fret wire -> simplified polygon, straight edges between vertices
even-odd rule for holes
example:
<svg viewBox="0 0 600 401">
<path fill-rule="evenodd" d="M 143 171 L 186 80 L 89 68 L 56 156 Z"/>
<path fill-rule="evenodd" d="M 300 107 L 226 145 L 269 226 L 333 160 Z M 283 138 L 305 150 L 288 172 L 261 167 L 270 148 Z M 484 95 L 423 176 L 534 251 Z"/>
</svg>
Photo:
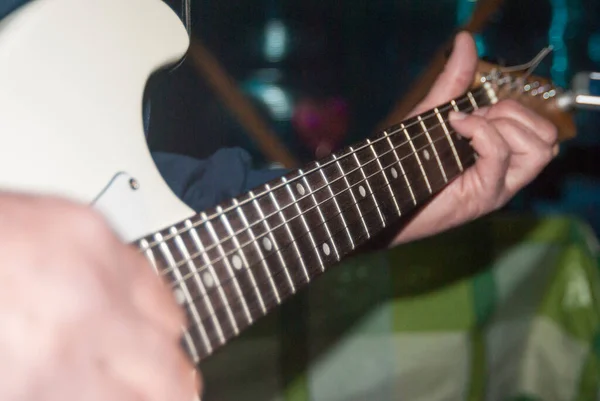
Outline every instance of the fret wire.
<svg viewBox="0 0 600 401">
<path fill-rule="evenodd" d="M 321 220 L 328 235 L 330 235 L 330 230 L 321 211 L 320 204 L 318 203 L 311 186 L 310 185 L 307 180 L 307 175 L 304 174 L 302 170 L 298 170 L 299 174 L 304 175 L 303 180 L 315 205 L 318 214 Z M 335 241 L 331 240 L 331 241 L 337 260 L 340 260 L 340 257 Z"/>
<path fill-rule="evenodd" d="M 375 201 L 375 208 L 373 209 L 377 209 L 378 213 L 381 213 L 381 209 L 377 203 Z M 369 183 L 365 174 L 364 175 L 364 171 L 362 171 L 364 177 L 366 182 L 370 189 L 371 189 L 370 183 Z M 150 254 L 150 259 L 152 259 L 152 254 L 150 251 L 149 256 Z M 149 244 L 147 245 L 148 249 L 150 247 Z M 381 166 L 381 161 L 380 163 L 378 159 L 378 162 Z M 330 192 L 332 192 L 331 189 L 332 188 L 329 188 Z M 225 307 L 227 304 L 228 303 L 224 303 Z M 443 126 L 443 122 L 442 120 L 442 124 Z M 398 159 L 397 155 L 396 158 Z M 208 219 L 207 217 L 204 218 Z M 439 116 L 438 117 L 439 119 Z M 389 138 L 388 139 L 389 141 Z M 431 143 L 431 140 L 430 141 Z M 355 156 L 356 158 L 356 155 Z M 401 166 L 401 163 L 400 164 Z M 321 172 L 322 174 L 322 171 Z M 389 186 L 389 183 L 388 184 Z M 410 186 L 409 187 L 410 189 Z M 222 211 L 221 212 L 222 214 Z"/>
<path fill-rule="evenodd" d="M 246 270 L 247 271 L 256 294 L 263 314 L 266 314 L 266 308 L 261 293 L 259 289 L 254 275 L 247 260 L 246 256 L 230 224 L 226 214 L 221 214 L 221 220 L 228 233 L 232 237 L 235 247 L 241 251 L 239 253 Z"/>
<path fill-rule="evenodd" d="M 143 239 L 139 241 L 139 247 L 141 251 L 145 254 L 155 272 L 160 275 L 160 273 L 157 267 L 156 259 L 155 259 L 153 251 L 153 248 L 150 247 L 150 245 L 146 239 Z"/>
<path fill-rule="evenodd" d="M 235 289 L 238 295 L 239 299 L 242 304 L 243 309 L 249 324 L 253 323 L 253 319 L 250 313 L 246 300 L 241 291 L 240 285 L 238 280 L 235 274 L 228 257 L 230 255 L 225 255 L 225 252 L 211 222 L 209 222 L 205 213 L 200 213 L 201 217 L 206 221 L 205 225 L 214 242 L 217 244 L 217 248 L 223 257 L 222 261 L 223 261 L 226 268 L 232 280 Z"/>
<path fill-rule="evenodd" d="M 340 193 L 344 192 L 349 189 L 351 193 L 352 193 L 351 189 L 361 184 L 363 181 L 366 182 L 366 180 L 363 180 L 356 184 L 351 185 L 346 189 L 339 192 Z M 277 228 L 281 228 L 281 225 L 272 229 L 268 227 L 269 234 L 273 239 L 271 231 Z M 264 216 L 265 215 L 261 216 L 261 221 L 265 222 L 265 220 Z M 219 259 L 218 259 L 214 261 L 215 263 L 221 260 Z M 435 142 L 436 142 L 442 139 L 441 137 L 440 139 L 436 139 Z M 306 211 L 311 211 L 314 207 L 311 208 Z M 297 202 L 294 202 L 294 203 L 297 208 Z M 242 246 L 246 246 L 250 243 L 247 243 Z M 427 177 L 423 176 L 424 180 Z M 302 214 L 299 217 L 303 218 Z M 356 171 L 358 169 L 356 169 L 352 171 Z M 285 177 L 281 178 L 285 180 Z M 414 153 L 410 155 L 411 157 Z M 325 200 L 326 201 L 330 199 Z M 370 175 L 369 178 L 371 177 Z M 292 196 L 293 198 L 293 193 Z M 262 210 L 261 213 L 262 215 Z M 308 230 L 308 225 L 307 228 Z"/>
<path fill-rule="evenodd" d="M 273 229 L 271 229 L 270 225 L 265 217 L 261 207 L 256 198 L 255 194 L 250 190 L 249 195 L 251 196 L 253 205 L 259 214 L 264 225 L 268 234 L 265 234 L 269 237 L 274 247 L 282 268 L 287 268 L 286 263 L 281 253 L 278 243 L 275 238 L 273 234 Z"/>
<path fill-rule="evenodd" d="M 396 159 L 408 188 L 414 205 L 418 204 L 417 203 L 417 202 L 412 186 L 409 181 L 403 165 L 401 162 L 396 150 L 387 131 L 384 131 L 384 135 L 387 139 L 389 145 Z"/>
<path fill-rule="evenodd" d="M 188 327 L 182 326 L 183 337 L 184 341 L 187 345 L 188 350 L 190 350 L 191 355 L 189 355 L 192 360 L 191 362 L 195 365 L 199 364 L 201 359 L 196 347 L 195 342 L 191 335 L 190 331 Z M 200 326 L 202 324 L 195 324 L 196 326 Z"/>
<path fill-rule="evenodd" d="M 204 326 L 200 326 L 200 317 L 197 309 L 193 302 L 193 298 L 185 280 L 183 282 L 185 284 L 182 288 L 184 296 L 192 315 L 194 321 L 197 323 L 202 341 L 208 353 L 211 353 L 213 348 Z M 195 263 L 191 259 L 184 242 L 179 234 L 177 234 L 173 237 L 176 246 L 183 258 L 183 259 L 187 261 L 188 269 L 191 271 L 195 271 L 195 265 L 193 268 L 189 267 Z M 194 363 L 199 362 L 199 356 L 195 345 L 193 348 L 193 355 Z M 177 268 L 172 269 L 178 280 L 182 279 L 181 271 Z M 169 231 L 172 234 L 178 230 L 174 227 L 171 227 Z"/>
<path fill-rule="evenodd" d="M 283 224 L 289 237 L 290 237 L 290 241 L 293 241 L 293 236 L 291 231 L 288 225 L 288 223 L 278 203 L 273 194 L 273 191 L 270 191 L 270 187 L 267 183 L 265 186 L 269 192 L 270 197 L 277 211 L 281 218 L 284 223 Z M 284 264 L 283 268 L 287 279 L 293 294 L 296 292 L 296 289 L 293 281 L 286 266 Z M 301 258 L 299 250 L 296 244 L 294 242 L 294 248 L 296 253 L 299 258 Z M 308 273 L 306 272 L 306 268 L 302 259 L 300 259 L 303 269 L 306 273 L 305 274 L 308 280 Z"/>
<path fill-rule="evenodd" d="M 343 224 L 346 230 L 352 249 L 356 248 L 350 231 L 343 214 L 342 213 L 336 197 L 326 176 L 323 168 L 320 168 L 319 162 L 316 162 L 318 168 L 325 183 L 325 185 L 328 189 L 332 199 L 333 199 L 335 206 L 338 211 L 341 218 Z"/>
<path fill-rule="evenodd" d="M 460 111 L 455 100 L 453 100 L 450 102 L 452 106 L 456 112 L 460 112 Z"/>
<path fill-rule="evenodd" d="M 377 205 L 366 212 L 365 215 L 367 215 L 371 213 L 373 213 L 378 209 Z M 341 233 L 342 230 L 343 232 L 343 228 L 342 228 L 332 234 L 335 235 Z M 381 190 L 385 190 L 386 185 L 383 186 L 376 189 L 377 191 Z M 348 209 L 352 207 L 352 205 L 350 205 L 344 209 Z M 363 202 L 366 200 L 364 199 L 363 199 L 358 202 Z M 274 273 L 277 274 L 281 274 L 281 270 L 280 272 Z M 445 184 L 444 183 L 440 181 L 439 184 Z M 315 252 L 319 249 L 315 248 Z M 437 182 L 434 182 L 434 184 L 438 184 Z M 336 216 L 332 216 L 333 219 Z M 205 320 L 207 319 L 202 319 Z"/>
<path fill-rule="evenodd" d="M 398 148 L 405 145 L 408 142 L 403 142 L 403 143 L 397 146 L 396 148 Z M 360 169 L 360 165 L 359 167 L 355 168 L 352 172 L 356 171 Z M 403 159 L 409 157 L 414 154 L 414 153 L 404 157 Z M 264 221 L 264 213 L 263 216 L 262 221 Z M 370 162 L 364 163 L 366 164 L 371 162 L 373 161 L 368 161 Z M 322 187 L 318 189 L 320 190 L 324 188 Z M 254 200 L 256 198 L 255 194 L 254 196 Z M 262 215 L 262 210 L 259 210 L 261 213 Z M 344 192 L 345 190 L 341 191 L 339 192 Z M 388 152 L 390 151 L 386 152 L 384 153 L 390 153 Z M 335 160 L 335 156 L 334 154 L 334 158 Z M 352 186 L 348 187 L 351 188 Z M 258 221 L 257 223 L 254 224 L 258 224 Z M 351 152 L 354 153 L 356 152 Z M 338 179 L 334 180 L 335 181 Z M 252 193 L 251 191 L 250 193 Z M 195 224 L 197 224 L 196 222 Z M 437 143 L 437 140 L 436 141 Z M 414 146 L 413 147 L 414 149 Z M 285 180 L 285 177 L 284 178 Z M 347 181 L 346 182 L 347 184 Z"/>
<path fill-rule="evenodd" d="M 229 318 L 232 327 L 235 333 L 239 333 L 239 330 L 237 322 L 234 317 L 230 304 L 225 294 L 224 290 L 216 273 L 213 265 L 208 257 L 201 239 L 196 230 L 196 228 L 190 232 L 192 239 L 204 260 L 205 265 L 201 267 L 203 272 L 205 267 L 209 271 L 205 273 L 211 278 L 213 285 L 217 288 L 221 301 L 226 308 L 226 312 Z M 223 337 L 222 327 L 219 325 L 219 331 Z M 202 280 L 205 278 L 203 273 Z M 207 286 L 211 287 L 208 283 Z"/>
<path fill-rule="evenodd" d="M 445 134 L 453 152 L 455 159 L 461 172 L 465 170 L 462 163 L 458 155 L 454 142 L 451 137 L 449 131 L 445 122 L 438 109 L 439 108 L 435 108 L 434 111 L 440 123 L 441 128 L 442 127 Z"/>
<path fill-rule="evenodd" d="M 454 99 L 449 103 L 458 111 L 456 104 L 458 103 Z M 362 145 L 353 151 L 355 152 L 360 151 L 369 145 Z M 389 135 L 395 135 L 401 132 L 403 130 L 399 128 L 399 130 L 389 133 Z M 408 128 L 412 126 L 417 124 L 419 122 L 415 122 L 405 126 L 401 124 L 404 128 Z M 465 97 L 459 99 L 459 103 L 463 103 L 469 100 Z M 214 215 L 208 216 L 210 220 L 214 219 L 219 216 L 216 214 L 212 214 Z M 433 113 L 429 115 L 421 115 L 425 119 L 434 116 Z M 444 111 L 451 107 L 447 105 L 440 109 L 440 111 Z M 482 87 L 477 89 L 476 92 L 480 93 L 486 89 Z M 341 156 L 343 158 L 351 156 L 350 152 Z M 321 166 L 324 167 L 335 162 L 331 161 Z M 224 209 L 224 213 L 231 211 L 233 208 Z M 372 142 L 374 143 L 384 139 L 383 138 L 379 138 L 375 140 Z M 289 181 L 292 182 L 301 178 L 299 176 Z M 257 197 L 261 197 L 266 195 L 266 193 L 260 193 Z M 153 247 L 157 245 L 155 243 L 151 243 L 148 247 Z M 283 185 L 280 185 L 273 188 L 274 191 Z M 314 169 L 305 173 L 308 174 L 314 172 Z M 202 224 L 199 222 L 195 222 L 195 226 Z"/>
<path fill-rule="evenodd" d="M 164 259 L 177 277 L 177 280 L 179 288 L 183 293 L 185 298 L 191 301 L 193 297 L 192 297 L 187 284 L 187 280 L 182 280 L 182 276 L 181 273 L 177 267 L 175 267 L 176 263 L 172 254 L 167 244 L 164 240 L 164 237 L 160 233 L 154 234 L 154 239 L 160 244 L 159 249 L 161 252 Z M 186 341 L 190 347 L 189 348 L 192 353 L 192 356 L 195 361 L 199 360 L 198 351 L 194 343 L 188 335 L 188 339 Z M 189 304 L 191 308 L 194 308 L 192 301 Z M 179 297 L 175 296 L 181 304 Z M 184 334 L 186 328 L 182 327 Z"/>
<path fill-rule="evenodd" d="M 370 185 L 364 172 L 363 167 L 360 162 L 356 154 L 356 153 L 352 147 L 348 147 L 352 153 L 361 173 L 368 188 L 372 198 L 379 211 L 379 215 L 382 222 L 384 228 L 386 226 L 386 222 L 373 193 Z"/>
<path fill-rule="evenodd" d="M 298 201 L 297 201 L 293 191 L 289 185 L 285 185 L 289 194 L 301 220 L 307 232 L 314 249 L 317 249 L 316 243 L 312 234 L 310 228 L 305 219 L 304 214 L 299 205 Z M 321 258 L 320 252 L 315 252 L 320 265 L 323 272 L 324 270 L 324 266 L 323 262 Z M 284 183 L 287 183 L 288 181 L 284 176 L 282 179 Z M 308 276 L 308 272 L 306 270 L 305 274 Z"/>
<path fill-rule="evenodd" d="M 479 107 L 477 103 L 474 98 L 473 94 L 469 91 L 468 93 L 467 91 L 467 95 L 475 111 L 479 109 Z"/>
<path fill-rule="evenodd" d="M 335 155 L 334 153 L 333 157 L 336 161 L 336 164 L 350 193 L 357 210 L 360 217 L 366 234 L 367 234 L 367 238 L 370 238 L 370 233 L 367 225 L 360 208 L 357 202 L 354 194 L 352 190 L 346 175 L 339 161 Z"/>
<path fill-rule="evenodd" d="M 409 143 L 414 155 L 418 163 L 423 176 L 427 186 L 430 193 L 431 194 L 432 193 L 432 189 L 428 178 L 425 172 L 424 167 L 422 163 L 418 153 L 406 128 L 405 128 L 404 124 L 401 124 L 402 129 L 407 139 L 408 144 Z"/>
<path fill-rule="evenodd" d="M 266 274 L 269 279 L 274 294 L 278 304 L 280 304 L 281 300 L 280 295 L 272 276 L 270 269 L 269 269 L 259 244 L 253 232 L 252 228 L 250 228 L 249 223 L 241 206 L 237 207 L 238 214 L 248 229 L 248 232 L 252 242 L 255 246 L 261 260 L 264 270 Z M 239 205 L 239 202 L 234 198 L 233 203 Z"/>
<path fill-rule="evenodd" d="M 439 167 L 445 181 L 445 182 L 449 182 L 447 176 L 440 159 L 436 148 L 431 138 L 431 136 L 424 122 L 420 116 L 418 116 L 418 119 L 425 134 L 430 144 L 433 151 Z"/>
<path fill-rule="evenodd" d="M 397 210 L 399 216 L 402 216 L 402 213 L 398 204 L 394 193 L 387 177 L 387 175 L 375 150 L 369 139 L 367 139 L 367 141 L 370 145 L 370 147 L 374 157 L 377 161 L 378 166 L 385 181 L 388 186 L 389 192 L 392 198 L 394 204 Z"/>
<path fill-rule="evenodd" d="M 194 262 L 194 257 L 193 259 L 189 254 L 186 259 L 189 259 L 191 264 L 190 267 L 193 268 L 193 272 L 192 276 L 199 290 L 201 295 L 204 296 L 205 304 L 209 312 L 214 315 L 215 308 L 209 296 L 205 296 L 208 292 L 202 280 L 199 270 Z M 220 323 L 215 316 L 212 320 L 215 327 L 220 340 L 222 345 L 225 343 L 224 333 Z M 187 219 L 184 224 L 190 227 L 189 234 L 190 237 L 196 246 L 199 242 L 199 238 L 197 240 L 193 237 L 198 237 L 197 232 L 195 228 L 191 226 L 192 224 L 191 220 Z"/>
</svg>

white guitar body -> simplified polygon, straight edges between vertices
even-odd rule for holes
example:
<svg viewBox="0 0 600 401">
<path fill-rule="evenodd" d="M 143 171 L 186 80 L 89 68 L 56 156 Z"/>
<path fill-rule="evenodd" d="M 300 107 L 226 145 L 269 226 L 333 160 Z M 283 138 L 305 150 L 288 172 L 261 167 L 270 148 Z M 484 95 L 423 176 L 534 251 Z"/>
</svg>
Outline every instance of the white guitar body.
<svg viewBox="0 0 600 401">
<path fill-rule="evenodd" d="M 176 14 L 160 0 L 35 0 L 0 22 L 0 190 L 56 195 L 92 205 L 100 210 L 124 241 L 131 241 L 190 217 L 194 213 L 172 193 L 155 166 L 146 144 L 142 120 L 142 99 L 147 80 L 152 72 L 183 57 L 189 44 L 187 32 Z"/>
</svg>

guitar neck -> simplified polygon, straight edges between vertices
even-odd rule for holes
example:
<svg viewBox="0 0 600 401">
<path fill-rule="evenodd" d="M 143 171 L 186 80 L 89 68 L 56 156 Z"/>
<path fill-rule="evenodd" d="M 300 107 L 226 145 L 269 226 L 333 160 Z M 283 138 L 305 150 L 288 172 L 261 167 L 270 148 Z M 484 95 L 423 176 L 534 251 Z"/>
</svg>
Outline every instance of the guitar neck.
<svg viewBox="0 0 600 401">
<path fill-rule="evenodd" d="M 449 103 L 407 120 L 364 141 L 266 184 L 248 193 L 139 241 L 138 245 L 159 272 L 171 285 L 178 300 L 186 309 L 189 325 L 185 333 L 184 344 L 195 363 L 208 356 L 322 273 L 386 228 L 427 201 L 474 163 L 475 155 L 468 142 L 455 133 L 447 121 L 450 110 L 468 112 L 489 104 L 490 100 L 485 90 L 479 89 Z"/>
</svg>

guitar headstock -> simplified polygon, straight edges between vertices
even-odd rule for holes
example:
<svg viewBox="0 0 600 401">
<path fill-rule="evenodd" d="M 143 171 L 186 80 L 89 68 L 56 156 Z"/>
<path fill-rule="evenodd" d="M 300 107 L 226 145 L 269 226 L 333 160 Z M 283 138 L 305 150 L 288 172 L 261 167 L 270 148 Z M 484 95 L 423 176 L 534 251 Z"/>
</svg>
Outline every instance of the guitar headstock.
<svg viewBox="0 0 600 401">
<path fill-rule="evenodd" d="M 559 142 L 574 138 L 576 134 L 576 127 L 572 113 L 561 108 L 557 100 L 563 92 L 562 88 L 555 87 L 552 82 L 544 78 L 528 74 L 526 70 L 513 71 L 509 72 L 497 65 L 486 62 L 480 60 L 473 87 L 479 87 L 485 85 L 490 85 L 499 100 L 513 99 L 548 119 L 557 126 Z"/>
</svg>

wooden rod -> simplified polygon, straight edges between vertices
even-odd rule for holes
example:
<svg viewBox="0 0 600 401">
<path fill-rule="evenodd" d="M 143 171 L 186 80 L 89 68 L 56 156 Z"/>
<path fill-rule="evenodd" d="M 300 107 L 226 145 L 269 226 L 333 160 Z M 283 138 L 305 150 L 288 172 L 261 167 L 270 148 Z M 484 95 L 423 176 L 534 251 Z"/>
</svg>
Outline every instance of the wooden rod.
<svg viewBox="0 0 600 401">
<path fill-rule="evenodd" d="M 403 120 L 410 112 L 427 94 L 436 78 L 443 70 L 447 59 L 446 54 L 454 39 L 453 34 L 440 48 L 436 53 L 429 66 L 413 85 L 406 96 L 399 101 L 385 119 L 377 126 L 377 130 L 382 130 Z M 504 0 L 479 0 L 473 13 L 469 21 L 459 30 L 474 33 L 480 32 L 490 18 L 499 8 L 502 4 Z"/>
<path fill-rule="evenodd" d="M 276 162 L 287 168 L 299 167 L 299 163 L 283 144 L 247 98 L 239 89 L 234 81 L 211 53 L 198 38 L 192 38 L 188 54 L 198 73 L 203 76 L 221 100 L 230 110 L 238 121 L 254 139 L 265 156 L 272 161 Z"/>
</svg>

